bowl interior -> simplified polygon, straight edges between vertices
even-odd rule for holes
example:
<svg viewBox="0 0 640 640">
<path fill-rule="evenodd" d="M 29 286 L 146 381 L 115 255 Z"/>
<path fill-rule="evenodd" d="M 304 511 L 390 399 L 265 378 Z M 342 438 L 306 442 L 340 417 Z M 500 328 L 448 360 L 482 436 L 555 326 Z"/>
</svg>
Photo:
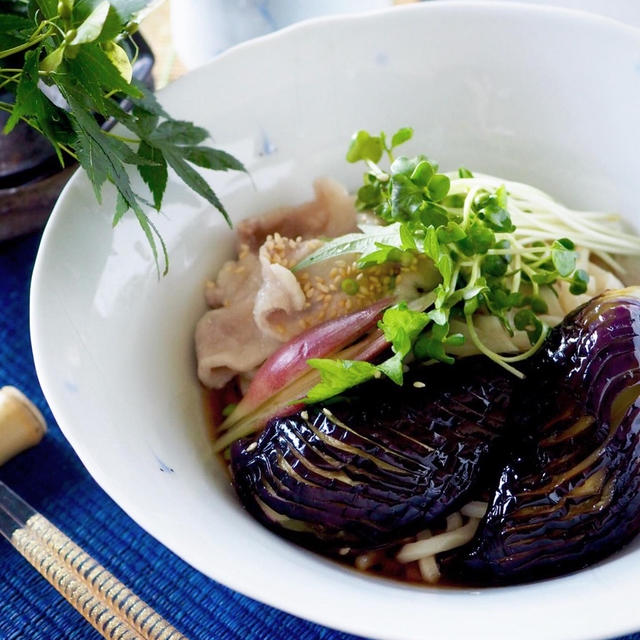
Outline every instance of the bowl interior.
<svg viewBox="0 0 640 640">
<path fill-rule="evenodd" d="M 389 638 L 452 637 L 591 638 L 615 635 L 640 626 L 640 613 L 633 598 L 640 561 L 638 543 L 597 567 L 559 579 L 518 587 L 475 591 L 416 588 L 360 576 L 291 545 L 262 529 L 241 509 L 209 445 L 201 392 L 196 379 L 191 334 L 204 308 L 203 286 L 231 254 L 232 234 L 218 214 L 171 177 L 163 214 L 154 218 L 167 243 L 171 262 L 168 277 L 157 278 L 149 250 L 135 222 L 126 218 L 113 233 L 110 228 L 115 196 L 110 191 L 98 206 L 86 176 L 79 172 L 67 187 L 46 230 L 33 277 L 31 330 L 38 374 L 49 403 L 63 431 L 97 481 L 142 526 L 195 567 L 235 589 L 296 614 L 364 635 Z M 640 171 L 640 127 L 635 126 L 640 95 L 640 33 L 613 22 L 577 13 L 513 5 L 437 3 L 354 17 L 341 17 L 304 24 L 237 48 L 164 90 L 161 102 L 173 114 L 207 126 L 217 143 L 246 163 L 252 180 L 241 174 L 208 175 L 234 220 L 310 197 L 312 179 L 328 174 L 356 188 L 362 169 L 345 164 L 344 153 L 351 133 L 360 128 L 391 131 L 411 124 L 417 133 L 405 152 L 425 151 L 445 169 L 465 167 L 535 184 L 571 206 L 618 211 L 637 223 L 636 181 Z"/>
</svg>

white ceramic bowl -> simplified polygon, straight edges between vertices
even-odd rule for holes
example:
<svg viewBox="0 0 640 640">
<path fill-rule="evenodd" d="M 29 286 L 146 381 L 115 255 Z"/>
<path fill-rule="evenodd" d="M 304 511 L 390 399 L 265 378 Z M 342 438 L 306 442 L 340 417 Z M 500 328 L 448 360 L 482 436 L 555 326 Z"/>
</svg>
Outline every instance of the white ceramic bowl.
<svg viewBox="0 0 640 640">
<path fill-rule="evenodd" d="M 163 216 L 155 218 L 170 250 L 171 273 L 158 281 L 149 251 L 134 221 L 127 219 L 112 233 L 113 193 L 98 207 L 86 176 L 79 172 L 67 187 L 47 227 L 36 265 L 32 291 L 31 328 L 38 375 L 55 417 L 82 460 L 101 486 L 144 528 L 200 571 L 254 598 L 324 624 L 368 636 L 400 639 L 511 638 L 538 640 L 603 638 L 640 628 L 640 608 L 637 603 L 640 548 L 638 542 L 595 568 L 557 579 L 511 588 L 445 590 L 413 587 L 359 575 L 290 544 L 261 528 L 242 509 L 210 449 L 195 373 L 191 331 L 204 308 L 202 286 L 230 254 L 231 235 L 217 213 L 172 178 Z M 312 178 L 330 174 L 356 187 L 361 170 L 342 161 L 350 133 L 359 128 L 390 131 L 410 123 L 418 132 L 407 151 L 425 150 L 447 168 L 464 166 L 536 184 L 571 205 L 618 210 L 633 220 L 638 216 L 637 181 L 640 174 L 640 32 L 612 21 L 572 12 L 513 5 L 434 3 L 363 16 L 331 18 L 300 25 L 239 47 L 170 86 L 161 97 L 170 112 L 208 126 L 217 143 L 243 159 L 251 171 L 256 188 L 242 175 L 211 175 L 212 182 L 235 219 L 310 197 Z"/>
</svg>

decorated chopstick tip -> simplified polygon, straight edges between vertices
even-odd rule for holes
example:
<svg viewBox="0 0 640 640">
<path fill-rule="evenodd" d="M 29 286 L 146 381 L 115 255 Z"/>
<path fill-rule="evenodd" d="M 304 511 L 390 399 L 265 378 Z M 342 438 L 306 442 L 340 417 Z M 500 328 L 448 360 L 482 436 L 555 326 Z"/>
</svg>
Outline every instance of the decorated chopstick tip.
<svg viewBox="0 0 640 640">
<path fill-rule="evenodd" d="M 23 451 L 39 443 L 42 439 L 46 431 L 46 423 L 41 413 L 34 403 L 25 396 L 21 391 L 11 386 L 0 387 L 0 466 Z"/>
</svg>

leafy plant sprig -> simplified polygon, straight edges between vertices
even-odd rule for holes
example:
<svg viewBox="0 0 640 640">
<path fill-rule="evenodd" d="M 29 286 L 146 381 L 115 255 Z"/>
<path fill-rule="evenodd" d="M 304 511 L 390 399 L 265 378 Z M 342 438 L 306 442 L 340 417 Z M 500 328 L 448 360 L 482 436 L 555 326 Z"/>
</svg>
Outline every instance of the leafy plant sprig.
<svg viewBox="0 0 640 640">
<path fill-rule="evenodd" d="M 347 155 L 349 162 L 364 161 L 367 168 L 355 202 L 358 210 L 374 212 L 384 226 L 364 225 L 362 234 L 352 234 L 331 240 L 297 265 L 296 270 L 347 253 L 359 252 L 358 268 L 402 260 L 404 255 L 427 255 L 442 279 L 431 294 L 413 302 L 401 300 L 385 311 L 379 325 L 391 347 L 392 355 L 379 365 L 360 361 L 313 359 L 308 364 L 321 372 L 322 381 L 308 393 L 306 401 L 316 402 L 333 396 L 356 384 L 383 374 L 398 384 L 402 384 L 405 362 L 409 357 L 424 361 L 454 363 L 449 348 L 461 346 L 468 337 L 478 350 L 517 376 L 523 375 L 513 364 L 530 356 L 540 347 L 549 329 L 542 317 L 549 310 L 540 292 L 560 281 L 569 282 L 570 292 L 577 295 L 586 291 L 589 275 L 577 267 L 578 255 L 574 242 L 567 238 L 540 241 L 521 238 L 512 219 L 510 197 L 505 185 L 488 188 L 477 183 L 469 169 L 461 168 L 456 177 L 456 191 L 451 193 L 452 176 L 440 172 L 437 164 L 424 155 L 394 157 L 394 148 L 412 138 L 411 128 L 402 128 L 389 138 L 384 134 L 375 136 L 363 130 L 354 134 Z M 509 335 L 525 331 L 532 347 L 516 356 L 497 353 L 483 343 L 475 324 L 479 315 L 494 315 Z M 467 337 L 451 331 L 452 318 L 465 322 Z M 385 154 L 389 160 L 389 169 L 384 169 L 378 164 Z"/>
<path fill-rule="evenodd" d="M 14 0 L 0 3 L 0 87 L 14 95 L 14 102 L 0 102 L 0 109 L 10 114 L 3 131 L 7 135 L 22 120 L 45 136 L 51 143 L 61 163 L 75 158 L 86 171 L 100 202 L 104 183 L 111 182 L 117 190 L 117 202 L 113 220 L 115 226 L 129 209 L 133 212 L 151 248 L 157 266 L 167 273 L 168 259 L 166 247 L 147 211 L 147 203 L 157 210 L 161 209 L 170 166 L 186 185 L 209 202 L 230 222 L 225 208 L 207 182 L 193 166 L 220 171 L 245 171 L 243 164 L 226 152 L 204 145 L 208 132 L 192 123 L 171 118 L 146 88 L 132 80 L 132 62 L 136 54 L 135 43 L 130 39 L 151 0 Z M 125 165 L 134 165 L 150 191 L 152 203 L 134 190 Z M 124 134 L 104 130 L 97 119 L 115 121 L 129 131 Z M 130 112 L 124 109 L 123 99 L 132 106 Z"/>
</svg>

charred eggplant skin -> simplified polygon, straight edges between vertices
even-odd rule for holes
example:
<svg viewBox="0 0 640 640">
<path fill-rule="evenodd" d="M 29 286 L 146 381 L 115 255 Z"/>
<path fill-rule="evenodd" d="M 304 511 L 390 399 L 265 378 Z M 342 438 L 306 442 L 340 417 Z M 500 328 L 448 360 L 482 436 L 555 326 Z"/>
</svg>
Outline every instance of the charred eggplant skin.
<svg viewBox="0 0 640 640">
<path fill-rule="evenodd" d="M 426 527 L 433 520 L 452 511 L 476 490 L 490 461 L 492 446 L 503 433 L 513 381 L 510 375 L 482 358 L 474 358 L 455 366 L 435 365 L 409 377 L 402 388 L 387 380 L 373 380 L 351 391 L 348 396 L 325 406 L 313 405 L 293 415 L 272 419 L 257 439 L 234 442 L 231 451 L 231 469 L 235 488 L 246 509 L 269 528 L 308 547 L 331 553 L 346 547 L 356 550 L 372 549 L 398 541 Z"/>
<path fill-rule="evenodd" d="M 640 531 L 640 333 L 640 286 L 603 294 L 572 313 L 551 334 L 530 365 L 525 385 L 515 395 L 509 429 L 517 435 L 502 472 L 488 512 L 466 555 L 450 563 L 449 571 L 486 580 L 514 582 L 554 576 L 584 567 L 619 549 Z"/>
</svg>

